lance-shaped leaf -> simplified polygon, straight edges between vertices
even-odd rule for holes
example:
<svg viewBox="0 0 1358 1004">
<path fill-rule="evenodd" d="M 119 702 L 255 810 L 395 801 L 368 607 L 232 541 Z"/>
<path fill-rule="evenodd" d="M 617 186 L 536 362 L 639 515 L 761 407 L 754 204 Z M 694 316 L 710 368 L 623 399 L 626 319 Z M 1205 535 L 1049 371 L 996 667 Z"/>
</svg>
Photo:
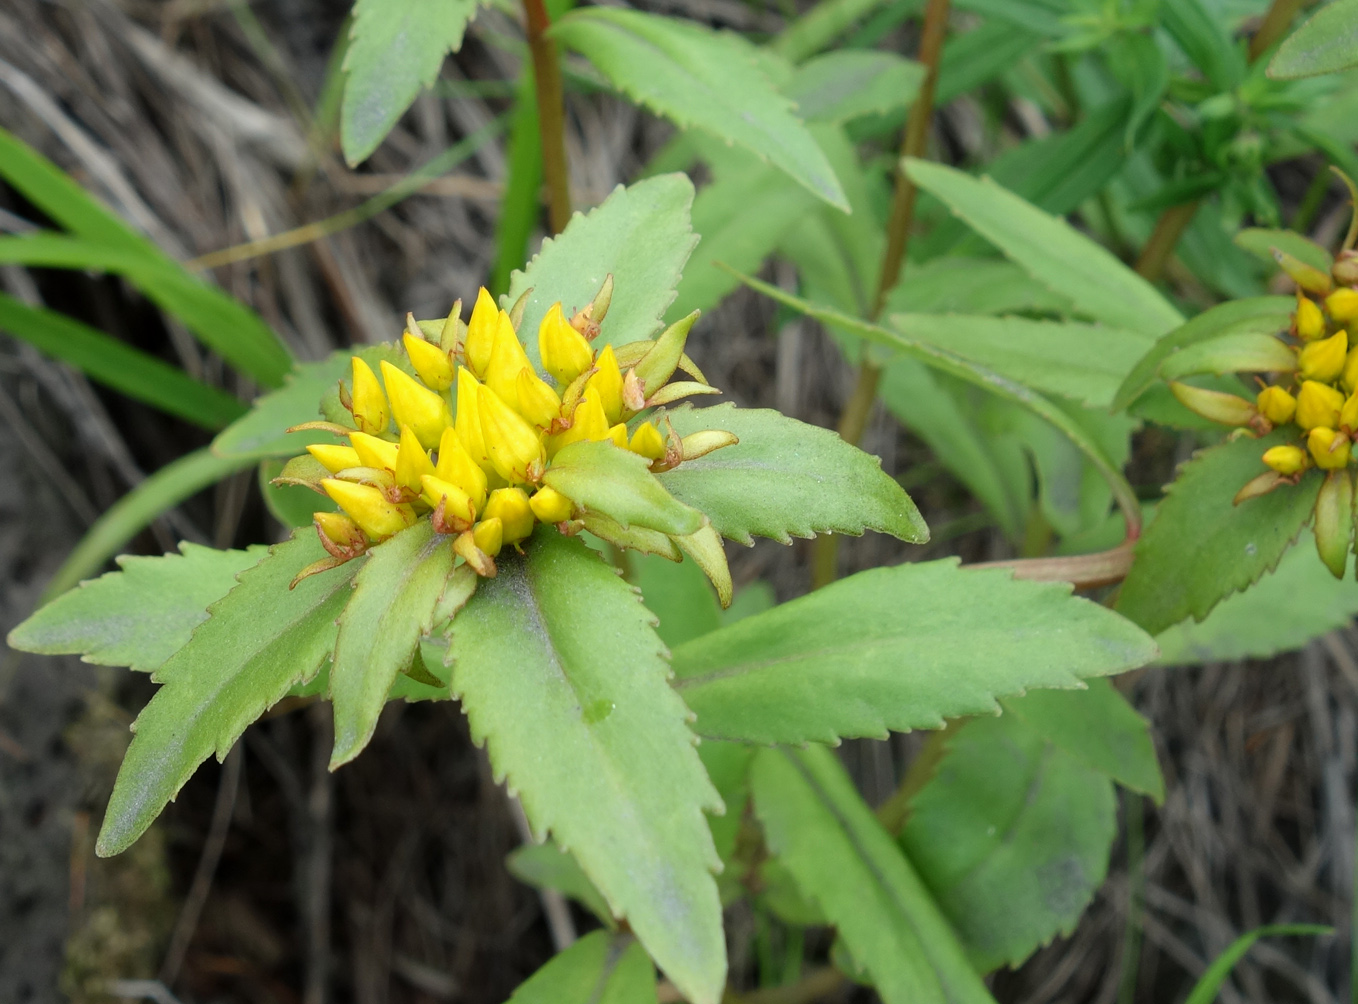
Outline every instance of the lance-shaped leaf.
<svg viewBox="0 0 1358 1004">
<path fill-rule="evenodd" d="M 1297 486 L 1284 485 L 1268 494 L 1233 505 L 1233 497 L 1245 483 L 1265 470 L 1260 456 L 1270 447 L 1293 441 L 1290 433 L 1280 430 L 1262 439 L 1240 438 L 1201 451 L 1181 467 L 1137 547 L 1133 563 L 1119 595 L 1115 608 L 1153 634 L 1191 616 L 1200 621 L 1220 600 L 1251 585 L 1267 571 L 1273 569 L 1310 517 L 1324 476 L 1315 471 L 1308 472 Z"/>
<path fill-rule="evenodd" d="M 1234 244 L 1272 266 L 1276 267 L 1275 250 L 1280 250 L 1321 271 L 1328 273 L 1333 265 L 1334 259 L 1330 252 L 1304 235 L 1289 230 L 1256 228 L 1244 228 L 1233 237 Z"/>
<path fill-rule="evenodd" d="M 1149 796 L 1158 803 L 1164 800 L 1164 786 L 1148 724 L 1107 679 L 1089 679 L 1084 690 L 1034 690 L 1022 696 L 1000 701 L 1006 714 L 1020 717 L 1039 735 L 1085 766 L 1106 775 L 1129 789 Z"/>
<path fill-rule="evenodd" d="M 357 0 L 353 11 L 351 35 L 344 63 L 346 74 L 341 111 L 341 141 L 345 159 L 352 166 L 366 159 L 382 141 L 422 89 L 433 85 L 446 54 L 459 50 L 465 29 L 476 9 L 478 0 Z"/>
<path fill-rule="evenodd" d="M 1058 217 L 1052 216 L 987 178 L 977 180 L 955 169 L 916 159 L 907 159 L 905 169 L 915 183 L 945 203 L 949 209 L 1021 267 L 1056 292 L 1068 298 L 1078 311 L 1113 325 L 1128 327 L 1150 336 L 1158 336 L 1182 323 L 1182 316 L 1155 288 L 1105 249 Z"/>
<path fill-rule="evenodd" d="M 799 67 L 784 91 L 796 104 L 798 113 L 804 120 L 838 123 L 869 114 L 882 114 L 907 106 L 913 101 L 926 72 L 923 65 L 890 52 L 866 49 L 845 49 L 826 53 L 809 60 Z"/>
<path fill-rule="evenodd" d="M 967 959 L 964 949 L 909 861 L 858 794 L 840 764 L 827 749 L 814 746 L 803 750 L 765 749 L 756 754 L 749 774 L 756 810 L 772 853 L 791 873 L 801 894 L 812 901 L 835 927 L 857 963 L 865 969 L 886 1004 L 916 1004 L 923 1001 L 945 1001 L 955 1004 L 994 1001 Z"/>
<path fill-rule="evenodd" d="M 656 1004 L 657 992 L 653 967 L 642 946 L 630 935 L 613 935 L 595 930 L 557 955 L 517 989 L 507 1004 Z"/>
<path fill-rule="evenodd" d="M 602 923 L 611 930 L 617 928 L 607 904 L 571 854 L 563 850 L 551 840 L 540 844 L 524 844 L 506 857 L 506 868 L 519 880 L 536 887 L 554 889 L 579 902 L 597 916 Z"/>
<path fill-rule="evenodd" d="M 100 665 L 125 666 L 140 672 L 154 672 L 189 641 L 194 628 L 208 618 L 208 607 L 227 594 L 237 583 L 237 575 L 261 561 L 267 550 L 259 545 L 245 550 L 218 550 L 182 541 L 179 553 L 159 557 L 121 556 L 116 560 L 121 570 L 81 583 L 79 587 L 46 604 L 12 631 L 6 641 L 15 649 L 46 654 L 81 654 L 84 661 Z"/>
<path fill-rule="evenodd" d="M 901 846 L 964 943 L 974 966 L 984 973 L 1006 964 L 1016 966 L 1055 935 L 1070 933 L 1105 876 L 1116 825 L 1115 793 L 1107 777 L 1075 759 L 1019 718 L 1007 714 L 999 718 L 981 718 L 968 722 L 951 739 L 935 775 L 912 800 L 910 819 L 900 837 Z"/>
<path fill-rule="evenodd" d="M 573 443 L 559 450 L 543 478 L 544 483 L 587 510 L 605 514 L 625 529 L 634 525 L 667 534 L 686 535 L 694 533 L 703 525 L 703 513 L 678 501 L 649 470 L 649 461 L 640 455 L 619 448 L 610 441 Z"/>
<path fill-rule="evenodd" d="M 355 578 L 352 597 L 342 613 L 330 676 L 330 692 L 334 707 L 335 735 L 331 769 L 355 758 L 369 742 L 396 676 L 409 667 L 420 639 L 434 625 L 435 609 L 452 572 L 454 558 L 450 538 L 436 533 L 428 520 L 422 520 L 371 549 Z"/>
<path fill-rule="evenodd" d="M 537 532 L 522 557 L 502 553 L 497 577 L 481 582 L 474 597 L 451 623 L 452 692 L 463 702 L 476 741 L 485 743 L 496 772 L 516 792 L 535 831 L 569 850 L 618 916 L 622 916 L 681 992 L 696 1004 L 714 1004 L 721 995 L 726 969 L 720 904 L 711 871 L 718 861 L 702 810 L 720 811 L 721 803 L 699 761 L 683 704 L 668 684 L 663 648 L 633 590 L 585 544 L 547 529 Z"/>
<path fill-rule="evenodd" d="M 1336 72 L 1358 65 L 1358 0 L 1337 0 L 1317 11 L 1281 44 L 1268 65 L 1267 75 L 1275 79 L 1292 79 Z"/>
<path fill-rule="evenodd" d="M 684 174 L 666 174 L 616 189 L 603 203 L 586 214 L 576 214 L 561 234 L 545 240 L 524 271 L 513 271 L 507 301 L 511 305 L 528 292 L 519 332 L 530 359 L 541 369 L 537 335 L 540 322 L 554 303 L 561 302 L 568 317 L 592 301 L 608 275 L 614 276 L 614 293 L 594 347 L 648 339 L 659 329 L 663 315 L 674 299 L 683 268 L 697 242 L 689 221 L 695 189 Z"/>
<path fill-rule="evenodd" d="M 1246 332 L 1222 335 L 1182 349 L 1165 360 L 1160 366 L 1159 373 L 1165 381 L 1177 381 L 1189 376 L 1204 374 L 1218 375 L 1247 372 L 1260 373 L 1268 372 L 1289 373 L 1297 369 L 1297 356 L 1294 350 L 1271 333 Z"/>
<path fill-rule="evenodd" d="M 703 408 L 680 407 L 664 414 L 681 437 L 705 430 L 723 430 L 735 434 L 740 442 L 684 464 L 657 477 L 677 499 L 705 513 L 721 536 L 749 545 L 754 534 L 789 543 L 792 536 L 811 537 L 822 531 L 859 535 L 866 529 L 874 529 L 913 543 L 928 540 L 928 529 L 913 502 L 897 482 L 882 471 L 878 459 L 844 442 L 835 432 L 811 426 L 766 409 L 738 409 L 732 404 Z"/>
<path fill-rule="evenodd" d="M 134 722 L 135 735 L 118 775 L 97 845 L 100 856 L 115 854 L 131 845 L 210 753 L 223 758 L 244 729 L 295 685 L 310 680 L 330 654 L 337 632 L 336 619 L 347 601 L 358 561 L 306 578 L 290 590 L 289 586 L 299 571 L 326 556 L 314 531 L 302 528 L 289 541 L 272 548 L 268 556 L 239 576 L 239 584 L 209 609 L 209 618 L 155 676 L 166 681 Z"/>
<path fill-rule="evenodd" d="M 673 653 L 676 688 L 697 715 L 696 730 L 704 736 L 764 743 L 833 742 L 842 737 L 885 737 L 888 731 L 942 727 L 943 719 L 998 711 L 996 699 L 1039 687 L 1078 688 L 1081 678 L 1116 673 L 1145 664 L 1156 656 L 1154 644 L 1135 625 L 1094 603 L 1071 596 L 1069 585 L 1016 580 L 1006 570 L 967 570 L 948 560 L 869 570 L 676 647 Z"/>
<path fill-rule="evenodd" d="M 551 33 L 560 43 L 585 55 L 613 85 L 639 103 L 685 128 L 698 128 L 755 152 L 825 201 L 847 212 L 850 208 L 835 173 L 803 123 L 792 112 L 790 102 L 776 91 L 760 65 L 761 55 L 750 43 L 734 33 L 714 31 L 698 24 L 626 9 L 590 7 L 574 10 L 555 25 Z"/>
</svg>

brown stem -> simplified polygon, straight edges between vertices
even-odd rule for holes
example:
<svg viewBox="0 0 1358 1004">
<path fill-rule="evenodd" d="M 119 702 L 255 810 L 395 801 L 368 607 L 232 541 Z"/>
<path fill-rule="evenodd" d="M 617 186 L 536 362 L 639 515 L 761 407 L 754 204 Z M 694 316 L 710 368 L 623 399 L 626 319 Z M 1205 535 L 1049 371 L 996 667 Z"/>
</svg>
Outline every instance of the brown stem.
<svg viewBox="0 0 1358 1004">
<path fill-rule="evenodd" d="M 1289 28 L 1296 15 L 1306 4 L 1306 0 L 1274 0 L 1269 8 L 1250 42 L 1247 59 L 1252 63 L 1265 53 Z"/>
<path fill-rule="evenodd" d="M 810 971 L 797 982 L 786 986 L 764 988 L 737 994 L 728 990 L 723 996 L 723 1004 L 810 1004 L 837 991 L 849 981 L 843 974 L 832 966 L 824 966 Z"/>
<path fill-rule="evenodd" d="M 928 0 L 924 14 L 918 60 L 925 67 L 925 75 L 909 114 L 901 142 L 900 160 L 924 155 L 933 109 L 939 63 L 950 10 L 950 0 Z M 887 230 L 888 237 L 870 319 L 876 321 L 883 309 L 888 295 L 899 279 L 913 219 L 917 190 L 898 162 L 896 169 L 894 197 Z M 846 442 L 857 445 L 861 440 L 875 400 L 882 369 L 864 349 L 854 389 L 842 415 L 838 431 Z M 813 547 L 812 587 L 817 589 L 836 579 L 839 538 L 833 534 L 817 537 Z"/>
<path fill-rule="evenodd" d="M 1146 279 L 1153 281 L 1160 277 L 1178 241 L 1196 213 L 1199 203 L 1195 201 L 1166 208 L 1161 214 L 1136 263 L 1135 271 Z"/>
<path fill-rule="evenodd" d="M 1019 559 L 971 564 L 964 566 L 969 569 L 1002 568 L 1012 569 L 1016 578 L 1038 581 L 1058 581 L 1071 583 L 1079 590 L 1119 583 L 1125 577 L 1132 563 L 1135 538 L 1130 538 L 1111 550 L 1089 554 L 1071 556 Z"/>
<path fill-rule="evenodd" d="M 546 36 L 550 21 L 543 0 L 524 0 L 527 28 L 527 39 L 533 63 L 544 178 L 548 192 L 549 222 L 553 233 L 560 233 L 572 217 L 569 187 L 569 172 L 564 143 L 564 98 L 558 51 L 555 42 Z"/>
<path fill-rule="evenodd" d="M 947 741 L 965 720 L 957 719 L 948 722 L 944 728 L 931 733 L 923 746 L 913 758 L 905 775 L 894 794 L 877 808 L 877 817 L 882 824 L 892 835 L 899 835 L 908 820 L 912 800 L 933 777 L 945 754 Z"/>
</svg>

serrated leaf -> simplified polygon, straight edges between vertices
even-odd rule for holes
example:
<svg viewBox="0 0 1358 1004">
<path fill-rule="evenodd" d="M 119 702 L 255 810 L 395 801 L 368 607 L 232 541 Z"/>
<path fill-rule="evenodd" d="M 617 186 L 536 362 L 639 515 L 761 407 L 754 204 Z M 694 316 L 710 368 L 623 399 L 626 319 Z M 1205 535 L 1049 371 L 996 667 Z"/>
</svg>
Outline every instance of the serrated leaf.
<svg viewBox="0 0 1358 1004">
<path fill-rule="evenodd" d="M 1069 934 L 1106 875 L 1110 845 L 1116 833 L 1116 808 L 1113 788 L 1107 777 L 1077 761 L 1014 715 L 992 719 L 980 718 L 968 722 L 947 742 L 947 751 L 934 776 L 912 800 L 910 818 L 899 839 L 902 847 L 965 945 L 976 969 L 987 972 L 1006 964 L 1015 966 L 1058 934 Z"/>
<path fill-rule="evenodd" d="M 802 750 L 774 749 L 757 752 L 750 773 L 756 811 L 771 851 L 792 875 L 801 893 L 821 909 L 887 1004 L 916 1004 L 923 1001 L 947 1001 L 953 1004 L 994 1001 L 966 958 L 962 946 L 912 866 L 857 792 L 840 764 L 828 750 L 814 746 Z"/>
<path fill-rule="evenodd" d="M 717 531 L 727 538 L 749 545 L 754 534 L 789 543 L 792 536 L 811 537 L 822 531 L 859 535 L 868 528 L 911 542 L 927 541 L 929 532 L 910 497 L 881 469 L 879 460 L 846 443 L 834 432 L 802 423 L 769 409 L 739 409 L 729 403 L 706 408 L 677 408 L 664 414 L 681 437 L 703 430 L 725 430 L 737 435 L 740 441 L 657 476 L 669 493 L 706 514 Z"/>
<path fill-rule="evenodd" d="M 1155 384 L 1161 363 L 1180 350 L 1220 336 L 1234 334 L 1272 334 L 1288 329 L 1295 301 L 1290 297 L 1272 296 L 1229 301 L 1212 307 L 1162 336 L 1128 374 L 1114 397 L 1111 406 L 1113 410 L 1124 410 Z"/>
<path fill-rule="evenodd" d="M 245 550 L 219 550 L 181 541 L 179 554 L 150 557 L 123 555 L 116 560 L 121 570 L 87 581 L 39 609 L 10 633 L 6 642 L 15 649 L 46 654 L 80 654 L 83 661 L 99 665 L 122 666 L 148 673 L 156 670 L 188 642 L 194 629 L 208 618 L 208 608 L 236 586 L 238 574 L 259 563 L 267 549 L 259 545 Z"/>
<path fill-rule="evenodd" d="M 1080 313 L 1112 325 L 1130 328 L 1148 336 L 1158 336 L 1184 322 L 1180 314 L 1153 286 L 1122 263 L 1107 250 L 1057 217 L 1052 216 L 987 178 L 975 179 L 956 169 L 916 159 L 906 159 L 905 170 L 916 184 L 945 203 L 951 211 L 1036 279 L 1070 301 Z"/>
<path fill-rule="evenodd" d="M 588 511 L 597 511 L 609 517 L 625 529 L 634 525 L 667 534 L 686 535 L 696 532 L 703 524 L 703 514 L 675 499 L 649 470 L 650 462 L 640 455 L 619 448 L 610 441 L 573 443 L 561 449 L 554 457 L 543 478 L 543 482 Z"/>
<path fill-rule="evenodd" d="M 990 259 L 953 257 L 948 256 L 917 265 L 912 261 L 888 296 L 887 313 L 923 313 L 940 314 L 949 312 L 997 315 L 1022 312 L 1065 314 L 1073 312 L 1070 302 L 1038 282 L 1012 262 Z"/>
<path fill-rule="evenodd" d="M 121 852 L 139 837 L 210 753 L 223 758 L 246 727 L 294 686 L 313 677 L 332 650 L 337 630 L 335 621 L 348 599 L 356 562 L 305 579 L 289 590 L 296 573 L 326 555 L 315 533 L 303 528 L 287 542 L 274 546 L 263 560 L 240 575 L 239 585 L 208 610 L 210 615 L 186 644 L 154 674 L 165 682 L 133 724 L 135 734 L 119 772 L 96 847 L 101 857 Z"/>
<path fill-rule="evenodd" d="M 1221 375 L 1240 372 L 1262 373 L 1269 372 L 1289 373 L 1297 368 L 1297 356 L 1295 350 L 1271 333 L 1243 332 L 1221 335 L 1182 349 L 1172 355 L 1161 364 L 1158 375 L 1166 381 L 1177 381 L 1189 376 L 1206 374 Z"/>
<path fill-rule="evenodd" d="M 1303 531 L 1296 545 L 1283 554 L 1274 572 L 1263 575 L 1253 587 L 1222 600 L 1200 623 L 1187 619 L 1160 632 L 1155 638 L 1162 652 L 1157 663 L 1168 666 L 1252 658 L 1261 659 L 1304 646 L 1310 640 L 1347 625 L 1358 612 L 1358 583 L 1351 578 L 1337 581 L 1320 562 L 1310 530 Z"/>
<path fill-rule="evenodd" d="M 1279 249 L 1326 273 L 1330 272 L 1334 258 L 1327 250 L 1304 235 L 1289 230 L 1258 228 L 1244 228 L 1236 234 L 1233 240 L 1235 245 L 1274 267 L 1278 266 L 1273 254 L 1274 249 Z"/>
<path fill-rule="evenodd" d="M 698 240 L 691 230 L 690 213 L 694 195 L 692 182 L 683 174 L 665 174 L 618 188 L 600 205 L 586 214 L 576 214 L 561 234 L 544 240 L 540 250 L 522 271 L 513 271 L 506 301 L 511 305 L 530 289 L 519 331 L 529 358 L 541 369 L 537 336 L 539 325 L 553 303 L 561 302 L 568 316 L 592 301 L 608 275 L 614 275 L 614 294 L 595 347 L 648 339 L 661 327 L 661 319 L 673 300 L 685 264 Z"/>
<path fill-rule="evenodd" d="M 913 101 L 925 75 L 924 65 L 887 51 L 864 49 L 845 49 L 822 54 L 800 65 L 784 93 L 795 102 L 797 112 L 803 120 L 839 123 L 870 114 L 880 114 L 906 107 Z"/>
<path fill-rule="evenodd" d="M 1315 470 L 1308 472 L 1297 486 L 1286 486 L 1233 507 L 1232 500 L 1244 483 L 1266 470 L 1260 458 L 1267 448 L 1294 440 L 1290 433 L 1281 429 L 1262 439 L 1242 438 L 1202 450 L 1182 466 L 1135 551 L 1134 561 L 1115 604 L 1117 610 L 1150 632 L 1155 634 L 1188 617 L 1201 621 L 1220 600 L 1255 583 L 1266 571 L 1273 569 L 1309 519 L 1323 479 Z"/>
<path fill-rule="evenodd" d="M 345 80 L 341 111 L 341 142 L 345 158 L 351 168 L 367 158 L 396 124 L 422 88 L 432 87 L 446 54 L 459 50 L 465 29 L 475 12 L 478 0 L 357 0 L 353 9 L 350 39 L 344 63 Z"/>
<path fill-rule="evenodd" d="M 516 990 L 508 1004 L 654 1004 L 657 1000 L 656 982 L 650 960 L 639 943 L 629 935 L 610 935 L 602 930 L 589 933 L 558 954 Z"/>
<path fill-rule="evenodd" d="M 656 629 L 662 641 L 671 648 L 683 642 L 717 629 L 721 624 L 722 613 L 713 590 L 698 565 L 694 561 L 673 562 L 657 556 L 633 556 L 634 581 L 640 590 L 645 604 L 659 620 Z"/>
<path fill-rule="evenodd" d="M 535 831 L 569 849 L 618 917 L 622 915 L 678 989 L 697 1004 L 714 1004 L 720 996 L 726 968 L 720 904 L 711 870 L 718 863 L 702 810 L 719 810 L 720 802 L 698 759 L 682 702 L 669 686 L 662 646 L 633 590 L 582 543 L 546 528 L 534 535 L 523 557 L 502 553 L 497 577 L 481 582 L 474 597 L 453 621 L 449 649 L 453 694 L 463 702 L 475 741 L 486 744 L 495 772 L 516 792 Z"/>
<path fill-rule="evenodd" d="M 1336 0 L 1321 8 L 1281 43 L 1267 67 L 1267 75 L 1274 79 L 1293 79 L 1340 71 L 1358 65 L 1358 0 Z"/>
<path fill-rule="evenodd" d="M 590 7 L 571 12 L 554 26 L 551 33 L 562 44 L 583 54 L 614 86 L 634 100 L 685 128 L 698 128 L 755 152 L 825 201 L 847 211 L 848 205 L 835 173 L 801 121 L 792 113 L 790 102 L 776 91 L 759 64 L 759 54 L 750 43 L 734 33 L 714 31 L 698 24 L 627 9 Z"/>
<path fill-rule="evenodd" d="M 1230 33 L 1223 29 L 1220 16 L 1198 0 L 1178 0 L 1157 12 L 1160 23 L 1211 85 L 1220 92 L 1229 92 L 1241 84 L 1247 72 L 1244 54 Z"/>
<path fill-rule="evenodd" d="M 696 730 L 707 737 L 766 743 L 836 742 L 841 737 L 885 737 L 888 731 L 942 727 L 944 719 L 997 711 L 996 699 L 1041 687 L 1077 688 L 1081 678 L 1121 672 L 1150 662 L 1157 653 L 1151 640 L 1130 622 L 1091 602 L 1071 596 L 1069 585 L 1015 580 L 1007 570 L 965 570 L 951 559 L 866 571 L 677 647 L 673 653 L 676 689 L 697 715 Z"/>
<path fill-rule="evenodd" d="M 1006 713 L 1022 718 L 1033 731 L 1085 766 L 1106 775 L 1123 786 L 1152 798 L 1158 804 L 1164 800 L 1164 785 L 1147 721 L 1137 713 L 1111 682 L 1105 679 L 1089 679 L 1084 690 L 1035 690 L 1021 697 L 1004 699 L 1001 703 Z"/>
<path fill-rule="evenodd" d="M 1142 334 L 1128 329 L 1066 321 L 1042 321 L 1013 317 L 992 317 L 962 314 L 894 314 L 889 323 L 908 338 L 938 346 L 1038 390 L 1061 395 L 1095 406 L 1107 406 L 1128 370 L 1144 355 L 1150 343 Z"/>
<path fill-rule="evenodd" d="M 550 840 L 541 844 L 525 844 L 509 854 L 506 860 L 507 869 L 519 880 L 538 888 L 553 889 L 576 900 L 588 909 L 611 931 L 617 928 L 607 904 L 572 856 Z"/>
<path fill-rule="evenodd" d="M 432 629 L 436 607 L 454 566 L 451 538 L 436 533 L 428 520 L 421 520 L 369 550 L 354 580 L 353 593 L 341 616 L 330 676 L 330 693 L 334 708 L 335 736 L 330 766 L 332 770 L 356 757 L 369 742 L 396 676 L 410 666 L 421 636 Z"/>
</svg>

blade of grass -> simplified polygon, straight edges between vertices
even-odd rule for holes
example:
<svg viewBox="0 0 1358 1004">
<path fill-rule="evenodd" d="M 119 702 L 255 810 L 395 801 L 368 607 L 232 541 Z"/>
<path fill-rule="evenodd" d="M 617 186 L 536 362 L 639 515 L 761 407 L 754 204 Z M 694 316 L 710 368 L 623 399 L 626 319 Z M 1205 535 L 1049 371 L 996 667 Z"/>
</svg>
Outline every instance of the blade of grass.
<svg viewBox="0 0 1358 1004">
<path fill-rule="evenodd" d="M 1212 962 L 1192 990 L 1184 1004 L 1212 1004 L 1234 967 L 1260 938 L 1268 936 L 1309 935 L 1333 934 L 1333 928 L 1324 925 L 1308 924 L 1282 924 L 1262 926 L 1239 937 Z"/>
<path fill-rule="evenodd" d="M 147 478 L 124 496 L 97 520 L 56 573 L 44 592 L 39 604 L 49 601 L 99 571 L 107 561 L 159 515 L 224 477 L 257 462 L 253 455 L 219 457 L 205 446 L 169 464 Z"/>
<path fill-rule="evenodd" d="M 225 391 L 194 380 L 175 367 L 123 343 L 109 335 L 57 312 L 30 306 L 0 292 L 0 327 L 53 357 L 75 366 L 90 378 L 145 403 L 211 430 L 218 430 L 246 412 L 247 406 Z"/>
<path fill-rule="evenodd" d="M 524 264 L 531 235 L 540 213 L 539 193 L 542 183 L 541 146 L 534 79 L 531 62 L 525 61 L 518 84 L 509 144 L 507 184 L 500 203 L 496 231 L 496 259 L 489 285 L 490 292 L 498 297 L 508 291 L 511 272 Z"/>
</svg>

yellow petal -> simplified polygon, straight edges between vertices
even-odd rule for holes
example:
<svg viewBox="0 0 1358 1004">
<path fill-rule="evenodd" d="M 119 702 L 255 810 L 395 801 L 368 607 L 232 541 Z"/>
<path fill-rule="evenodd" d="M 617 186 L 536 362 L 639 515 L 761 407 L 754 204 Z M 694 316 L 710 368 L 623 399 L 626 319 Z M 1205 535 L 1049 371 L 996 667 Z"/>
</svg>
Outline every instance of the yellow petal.
<svg viewBox="0 0 1358 1004">
<path fill-rule="evenodd" d="M 1299 337 L 1307 341 L 1312 341 L 1324 335 L 1326 326 L 1324 317 L 1320 308 L 1316 303 L 1305 296 L 1298 290 L 1297 308 L 1294 315 L 1294 325 L 1296 333 Z"/>
<path fill-rule="evenodd" d="M 342 513 L 334 512 L 315 512 L 312 519 L 320 533 L 340 550 L 356 551 L 366 547 L 367 541 L 363 531 L 352 518 Z"/>
<path fill-rule="evenodd" d="M 452 419 L 446 402 L 442 396 L 426 387 L 399 369 L 384 360 L 380 363 L 391 406 L 392 415 L 398 426 L 409 426 L 425 449 L 433 449 L 438 443 L 444 428 L 452 424 Z"/>
<path fill-rule="evenodd" d="M 1291 422 L 1296 410 L 1296 398 L 1284 388 L 1275 385 L 1263 388 L 1257 396 L 1256 403 L 1260 413 L 1276 426 Z"/>
<path fill-rule="evenodd" d="M 468 325 L 464 351 L 467 367 L 478 377 L 483 377 L 491 357 L 498 320 L 499 309 L 490 293 L 483 286 L 479 291 Z"/>
<path fill-rule="evenodd" d="M 1326 384 L 1308 380 L 1302 383 L 1297 399 L 1297 405 L 1294 417 L 1295 423 L 1305 431 L 1320 427 L 1334 428 L 1338 422 L 1340 413 L 1344 403 L 1343 394 Z"/>
<path fill-rule="evenodd" d="M 456 485 L 432 475 L 423 475 L 420 484 L 421 497 L 432 509 L 437 509 L 441 501 L 444 506 L 445 520 L 458 520 L 469 525 L 475 516 L 471 500 L 466 492 Z"/>
<path fill-rule="evenodd" d="M 478 521 L 473 531 L 473 539 L 477 547 L 486 554 L 492 557 L 497 556 L 502 548 L 504 539 L 502 522 L 497 516 Z"/>
<path fill-rule="evenodd" d="M 466 493 L 478 509 L 484 504 L 487 491 L 487 477 L 485 473 L 463 446 L 456 430 L 451 427 L 444 431 L 440 444 L 435 472 L 436 476 L 459 487 Z"/>
<path fill-rule="evenodd" d="M 617 423 L 621 418 L 623 406 L 623 378 L 617 363 L 613 348 L 610 344 L 600 352 L 595 362 L 598 372 L 591 376 L 585 387 L 597 390 L 609 426 Z"/>
<path fill-rule="evenodd" d="M 630 447 L 631 451 L 654 461 L 664 456 L 665 450 L 664 440 L 656 427 L 651 422 L 642 422 L 631 436 Z"/>
<path fill-rule="evenodd" d="M 549 450 L 553 454 L 570 443 L 585 441 L 597 441 L 607 438 L 609 434 L 609 427 L 597 389 L 590 387 L 583 394 L 573 413 L 571 427 L 550 439 Z"/>
<path fill-rule="evenodd" d="M 488 454 L 497 473 L 511 483 L 533 480 L 530 474 L 535 468 L 540 469 L 544 459 L 542 440 L 538 432 L 513 410 L 488 386 L 482 386 L 477 393 L 482 429 Z"/>
<path fill-rule="evenodd" d="M 409 426 L 402 426 L 401 437 L 394 470 L 396 483 L 416 493 L 421 491 L 421 477 L 435 473 L 435 469 L 426 452 L 415 436 Z"/>
<path fill-rule="evenodd" d="M 1333 319 L 1342 323 L 1358 318 L 1358 290 L 1345 287 L 1334 290 L 1325 299 L 1325 308 Z"/>
<path fill-rule="evenodd" d="M 379 434 L 387 431 L 390 418 L 387 399 L 377 378 L 369 365 L 357 355 L 351 359 L 352 378 L 351 409 L 356 425 L 360 431 L 372 434 Z"/>
<path fill-rule="evenodd" d="M 484 384 L 495 392 L 510 407 L 518 411 L 519 406 L 517 388 L 519 372 L 532 365 L 519 341 L 507 313 L 500 311 L 492 353 L 485 375 Z"/>
<path fill-rule="evenodd" d="M 490 495 L 482 515 L 484 520 L 499 519 L 503 528 L 503 543 L 511 544 L 523 539 L 530 535 L 536 522 L 529 498 L 520 487 L 495 489 Z"/>
<path fill-rule="evenodd" d="M 1347 435 L 1329 428 L 1317 427 L 1308 432 L 1307 446 L 1312 458 L 1318 467 L 1325 470 L 1341 469 L 1349 463 L 1351 448 L 1351 442 Z"/>
<path fill-rule="evenodd" d="M 570 499 L 550 487 L 543 486 L 530 498 L 530 507 L 539 521 L 546 523 L 560 523 L 570 518 L 574 507 Z"/>
<path fill-rule="evenodd" d="M 1264 453 L 1262 458 L 1264 463 L 1274 470 L 1284 475 L 1291 475 L 1303 470 L 1311 464 L 1306 450 L 1294 445 L 1279 445 L 1271 448 Z"/>
<path fill-rule="evenodd" d="M 349 438 L 352 447 L 359 460 L 358 466 L 374 468 L 395 472 L 399 451 L 397 445 L 364 433 L 352 433 Z"/>
<path fill-rule="evenodd" d="M 441 348 L 411 334 L 407 333 L 402 337 L 408 358 L 422 381 L 429 387 L 440 392 L 448 389 L 453 381 L 453 371 L 448 357 Z"/>
<path fill-rule="evenodd" d="M 374 540 L 384 539 L 413 524 L 417 518 L 411 505 L 391 503 L 378 488 L 335 479 L 322 479 L 321 485 L 329 496 Z"/>
<path fill-rule="evenodd" d="M 331 473 L 336 473 L 341 470 L 362 465 L 356 451 L 351 447 L 341 445 L 325 444 L 314 444 L 307 446 L 308 452 Z"/>
<path fill-rule="evenodd" d="M 1298 367 L 1300 379 L 1313 380 L 1329 383 L 1339 377 L 1344 370 L 1348 347 L 1347 331 L 1341 329 L 1332 336 L 1309 343 L 1302 347 L 1298 355 Z"/>
<path fill-rule="evenodd" d="M 560 302 L 551 307 L 540 324 L 538 336 L 540 354 L 545 368 L 563 388 L 568 385 L 592 365 L 593 353 L 587 340 L 564 319 Z"/>
<path fill-rule="evenodd" d="M 519 373 L 516 385 L 516 393 L 519 414 L 531 424 L 544 430 L 561 416 L 561 401 L 556 392 L 544 381 L 536 375 L 530 367 L 524 367 Z"/>
</svg>

